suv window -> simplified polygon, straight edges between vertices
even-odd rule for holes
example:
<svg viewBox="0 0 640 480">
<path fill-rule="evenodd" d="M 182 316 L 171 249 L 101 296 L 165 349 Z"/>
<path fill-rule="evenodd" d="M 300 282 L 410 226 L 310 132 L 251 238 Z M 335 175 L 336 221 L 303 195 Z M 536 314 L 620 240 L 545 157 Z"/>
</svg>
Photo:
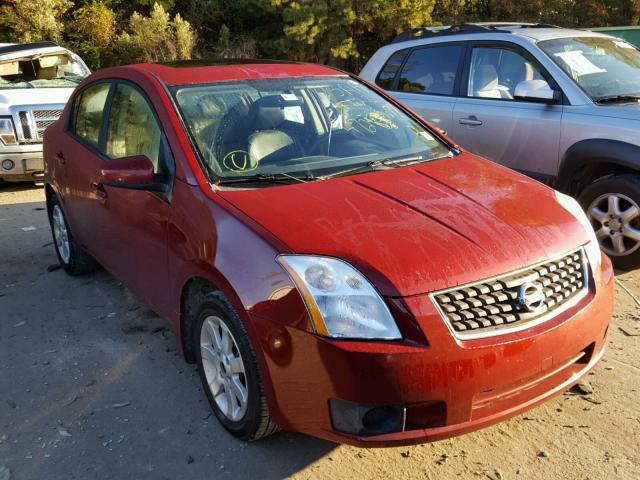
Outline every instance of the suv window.
<svg viewBox="0 0 640 480">
<path fill-rule="evenodd" d="M 467 94 L 468 97 L 503 99 L 514 99 L 514 93 L 517 85 L 521 82 L 529 80 L 545 80 L 540 72 L 531 62 L 515 51 L 505 48 L 474 47 L 472 52 Z"/>
<path fill-rule="evenodd" d="M 99 143 L 100 133 L 102 123 L 104 106 L 110 89 L 111 83 L 102 83 L 90 86 L 81 92 L 76 104 L 76 110 L 74 126 L 74 130 L 75 134 L 96 147 Z"/>
<path fill-rule="evenodd" d="M 406 55 L 407 50 L 401 50 L 394 53 L 388 60 L 380 72 L 376 81 L 377 85 L 385 89 L 391 89 L 396 76 L 401 65 Z"/>
<path fill-rule="evenodd" d="M 457 71 L 464 46 L 460 44 L 453 45 L 436 46 L 416 49 L 411 53 L 404 66 L 399 80 L 398 89 L 402 91 L 444 95 L 453 95 Z"/>
<path fill-rule="evenodd" d="M 117 158 L 136 155 L 146 155 L 154 165 L 154 173 L 163 173 L 160 160 L 161 142 L 161 130 L 149 104 L 140 92 L 129 85 L 119 84 L 113 98 L 108 124 L 106 146 L 106 153 L 109 158 Z"/>
</svg>

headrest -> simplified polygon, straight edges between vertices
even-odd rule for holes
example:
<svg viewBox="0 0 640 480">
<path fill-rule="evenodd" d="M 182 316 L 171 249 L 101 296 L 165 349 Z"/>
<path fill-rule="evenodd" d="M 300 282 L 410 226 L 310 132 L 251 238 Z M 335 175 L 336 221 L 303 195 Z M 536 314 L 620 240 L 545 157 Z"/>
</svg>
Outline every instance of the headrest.
<svg viewBox="0 0 640 480">
<path fill-rule="evenodd" d="M 474 88 L 475 92 L 479 92 L 487 90 L 491 90 L 496 89 L 499 83 L 498 73 L 493 65 L 481 65 L 478 66 L 474 76 Z"/>
<path fill-rule="evenodd" d="M 252 134 L 249 138 L 249 160 L 252 168 L 258 165 L 261 160 L 293 144 L 291 137 L 282 131 L 274 130 L 264 130 Z"/>
<path fill-rule="evenodd" d="M 274 95 L 263 97 L 255 101 L 251 106 L 249 115 L 253 120 L 253 127 L 255 130 L 276 129 L 285 119 L 284 107 L 302 106 L 302 101 L 292 94 L 284 94 L 282 95 Z"/>
</svg>

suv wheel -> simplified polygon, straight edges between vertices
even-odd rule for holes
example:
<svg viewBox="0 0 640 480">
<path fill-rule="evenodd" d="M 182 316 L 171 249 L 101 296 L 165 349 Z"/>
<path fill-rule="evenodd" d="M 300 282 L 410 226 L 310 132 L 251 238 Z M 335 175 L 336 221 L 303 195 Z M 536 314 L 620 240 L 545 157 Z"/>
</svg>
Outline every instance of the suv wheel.
<svg viewBox="0 0 640 480">
<path fill-rule="evenodd" d="M 623 269 L 632 269 L 640 266 L 640 178 L 632 173 L 604 178 L 596 181 L 584 189 L 579 198 L 580 203 L 586 211 L 595 231 L 601 247 L 604 252 L 610 256 L 615 267 Z"/>
<path fill-rule="evenodd" d="M 75 241 L 64 213 L 56 196 L 54 196 L 49 200 L 48 211 L 55 249 L 59 261 L 64 270 L 71 275 L 80 275 L 92 272 L 99 268 L 99 264 Z"/>
<path fill-rule="evenodd" d="M 274 433 L 279 429 L 271 419 L 253 349 L 243 324 L 227 300 L 220 292 L 215 291 L 208 294 L 200 306 L 196 318 L 194 336 L 196 357 L 201 380 L 211 406 L 217 418 L 231 434 L 243 440 L 253 441 Z"/>
</svg>

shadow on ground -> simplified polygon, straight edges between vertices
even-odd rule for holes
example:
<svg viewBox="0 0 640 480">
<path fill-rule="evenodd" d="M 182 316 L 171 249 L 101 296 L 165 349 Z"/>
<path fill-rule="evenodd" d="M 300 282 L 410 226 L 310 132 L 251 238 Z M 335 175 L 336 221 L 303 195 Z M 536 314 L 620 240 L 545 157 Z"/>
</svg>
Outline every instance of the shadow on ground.
<svg viewBox="0 0 640 480">
<path fill-rule="evenodd" d="M 51 479 L 94 478 L 124 479 L 229 478 L 282 478 L 305 468 L 335 448 L 335 444 L 300 435 L 283 432 L 253 445 L 239 442 L 224 431 L 212 415 L 194 367 L 185 363 L 176 351 L 175 340 L 166 323 L 145 307 L 105 270 L 83 277 L 70 278 L 61 270 L 50 269 L 57 263 L 44 208 L 44 194 L 27 185 L 4 185 L 0 189 L 0 464 L 11 468 L 13 480 L 41 478 Z"/>
</svg>

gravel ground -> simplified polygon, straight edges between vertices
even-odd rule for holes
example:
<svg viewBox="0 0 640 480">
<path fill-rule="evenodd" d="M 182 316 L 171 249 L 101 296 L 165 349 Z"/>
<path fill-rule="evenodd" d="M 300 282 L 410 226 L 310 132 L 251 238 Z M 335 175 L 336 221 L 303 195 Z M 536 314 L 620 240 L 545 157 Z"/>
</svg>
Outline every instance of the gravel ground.
<svg viewBox="0 0 640 480">
<path fill-rule="evenodd" d="M 195 370 L 177 355 L 174 337 L 162 321 L 135 298 L 115 278 L 103 271 L 82 278 L 71 278 L 62 271 L 48 268 L 57 265 L 45 212 L 43 191 L 32 186 L 0 186 L 0 480 L 39 479 L 201 479 L 250 478 L 416 478 L 439 479 L 460 478 L 511 479 L 640 479 L 640 416 L 638 405 L 640 377 L 640 307 L 631 296 L 640 297 L 640 271 L 617 275 L 617 302 L 608 352 L 579 392 L 571 392 L 502 424 L 454 439 L 419 446 L 384 449 L 362 449 L 338 445 L 298 434 L 281 433 L 258 443 L 244 444 L 229 436 L 212 417 Z"/>
</svg>

